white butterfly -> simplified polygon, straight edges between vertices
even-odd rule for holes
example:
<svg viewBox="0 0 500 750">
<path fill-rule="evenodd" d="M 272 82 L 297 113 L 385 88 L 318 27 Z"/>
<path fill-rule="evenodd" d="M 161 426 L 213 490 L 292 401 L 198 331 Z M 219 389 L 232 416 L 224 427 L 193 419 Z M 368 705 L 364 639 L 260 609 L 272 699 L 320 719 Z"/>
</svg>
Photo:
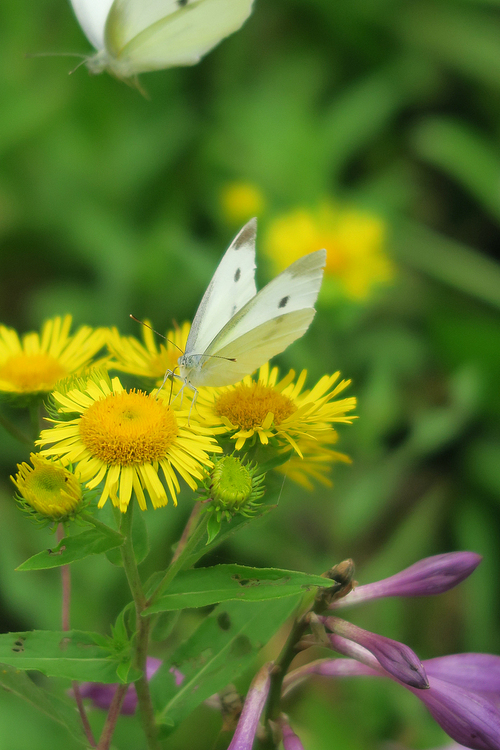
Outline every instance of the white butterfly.
<svg viewBox="0 0 500 750">
<path fill-rule="evenodd" d="M 224 38 L 240 28 L 251 12 L 253 0 L 71 0 L 74 12 L 85 34 L 97 52 L 86 61 L 89 68 L 93 73 L 99 73 L 106 69 L 119 78 L 126 79 L 139 73 L 171 67 L 195 64 Z"/>
<path fill-rule="evenodd" d="M 178 359 L 180 378 L 195 391 L 198 386 L 221 386 L 233 384 L 254 371 L 305 333 L 315 314 L 314 306 L 321 285 L 326 258 L 326 249 L 318 250 L 300 258 L 258 292 L 254 283 L 256 220 L 252 219 L 241 230 L 221 260 L 197 310 L 186 344 L 185 353 Z"/>
</svg>

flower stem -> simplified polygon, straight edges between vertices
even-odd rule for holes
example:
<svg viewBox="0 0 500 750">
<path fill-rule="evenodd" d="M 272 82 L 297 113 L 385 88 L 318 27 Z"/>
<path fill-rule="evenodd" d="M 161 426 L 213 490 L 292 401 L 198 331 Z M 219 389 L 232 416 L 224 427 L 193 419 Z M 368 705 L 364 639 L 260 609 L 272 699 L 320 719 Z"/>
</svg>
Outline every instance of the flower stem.
<svg viewBox="0 0 500 750">
<path fill-rule="evenodd" d="M 129 504 L 127 512 L 123 514 L 120 531 L 124 537 L 124 542 L 120 549 L 124 568 L 135 605 L 136 611 L 137 631 L 135 635 L 135 651 L 133 661 L 133 666 L 142 672 L 142 676 L 135 684 L 138 700 L 138 707 L 149 750 L 159 750 L 160 746 L 157 740 L 157 729 L 154 717 L 154 711 L 146 675 L 146 662 L 149 639 L 150 623 L 150 618 L 140 616 L 147 605 L 146 599 L 140 578 L 133 548 L 132 535 L 132 518 L 134 503 L 133 499 Z"/>
<path fill-rule="evenodd" d="M 71 590 L 71 573 L 69 565 L 63 565 L 61 569 L 62 599 L 62 631 L 69 631 L 70 627 L 70 612 Z M 91 747 L 96 747 L 96 742 L 85 710 L 78 683 L 73 680 L 72 687 L 74 696 L 80 716 L 85 734 Z M 60 523 L 57 528 L 56 537 L 59 543 L 64 536 L 64 526 Z"/>
<path fill-rule="evenodd" d="M 206 532 L 206 528 L 208 519 L 208 514 L 204 514 L 204 518 L 199 521 L 199 515 L 196 516 L 192 513 L 179 543 L 181 547 L 180 552 L 178 547 L 173 557 L 172 561 L 163 578 L 147 602 L 148 607 L 158 599 L 175 577 L 183 568 L 187 559 L 191 554 Z M 185 533 L 189 526 L 190 528 L 187 534 Z M 188 536 L 190 530 L 192 535 Z"/>
<path fill-rule="evenodd" d="M 107 715 L 106 721 L 104 726 L 97 746 L 97 750 L 108 750 L 110 746 L 112 738 L 120 712 L 121 705 L 129 686 L 127 684 L 123 685 L 119 685 L 116 690 Z"/>
<path fill-rule="evenodd" d="M 9 434 L 17 440 L 22 443 L 26 445 L 33 446 L 33 441 L 24 435 L 13 423 L 0 413 L 0 423 Z"/>
</svg>

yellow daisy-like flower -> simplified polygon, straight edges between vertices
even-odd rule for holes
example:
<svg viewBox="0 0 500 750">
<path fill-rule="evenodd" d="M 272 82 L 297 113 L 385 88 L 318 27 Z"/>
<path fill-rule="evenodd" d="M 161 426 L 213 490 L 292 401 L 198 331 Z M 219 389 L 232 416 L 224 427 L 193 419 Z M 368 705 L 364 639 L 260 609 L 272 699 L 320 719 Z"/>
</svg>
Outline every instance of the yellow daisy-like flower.
<svg viewBox="0 0 500 750">
<path fill-rule="evenodd" d="M 85 383 L 85 387 L 72 389 L 66 392 L 55 391 L 53 397 L 62 416 L 61 420 L 52 420 L 55 426 L 42 432 L 38 443 L 43 446 L 42 455 L 53 456 L 76 465 L 76 473 L 90 490 L 105 482 L 98 506 L 102 507 L 109 496 L 122 513 L 126 511 L 134 490 L 141 510 L 146 510 L 145 490 L 148 494 L 155 509 L 168 503 L 167 490 L 175 505 L 180 488 L 177 474 L 194 490 L 197 486 L 197 481 L 203 477 L 203 467 L 212 466 L 208 453 L 220 452 L 209 430 L 202 428 L 191 418 L 188 426 L 188 412 L 176 411 L 163 400 L 139 391 L 126 391 L 117 377 L 110 381 L 104 377 L 96 375 Z M 75 415 L 74 418 L 64 421 L 64 415 Z M 160 480 L 159 473 L 161 467 L 164 483 Z"/>
<path fill-rule="evenodd" d="M 51 460 L 32 453 L 30 457 L 32 466 L 24 462 L 18 465 L 18 473 L 11 478 L 19 493 L 19 500 L 28 505 L 41 517 L 56 521 L 68 519 L 81 507 L 83 495 L 81 486 L 73 474 L 61 465 Z"/>
<path fill-rule="evenodd" d="M 134 337 L 121 335 L 115 327 L 108 332 L 108 346 L 113 358 L 108 364 L 108 369 L 114 369 L 142 377 L 154 379 L 155 382 L 161 383 L 167 370 L 175 370 L 179 356 L 184 352 L 186 343 L 190 328 L 190 324 L 185 322 L 180 327 L 167 331 L 165 344 L 161 343 L 158 348 L 154 332 L 150 328 L 143 326 L 143 343 Z"/>
<path fill-rule="evenodd" d="M 311 211 L 301 207 L 275 219 L 269 226 L 265 243 L 265 248 L 277 271 L 281 271 L 292 262 L 304 255 L 320 248 L 327 248 L 325 279 L 334 278 L 340 283 L 346 295 L 356 300 L 366 300 L 375 285 L 388 282 L 394 277 L 394 267 L 386 252 L 387 225 L 380 217 L 352 208 L 341 207 L 331 202 L 326 202 Z"/>
<path fill-rule="evenodd" d="M 355 407 L 357 400 L 353 397 L 335 400 L 338 395 L 349 385 L 350 381 L 343 380 L 334 385 L 338 381 L 339 373 L 322 377 L 311 390 L 302 391 L 308 371 L 303 370 L 295 383 L 295 374 L 293 370 L 278 382 L 278 368 L 269 369 L 267 364 L 260 368 L 258 379 L 254 381 L 249 375 L 235 385 L 218 388 L 200 388 L 196 402 L 196 410 L 208 425 L 223 426 L 234 441 L 236 450 L 241 450 L 247 441 L 257 438 L 265 446 L 272 440 L 282 446 L 293 449 L 299 456 L 303 455 L 300 446 L 300 440 L 320 441 L 323 435 L 331 435 L 333 423 L 351 423 L 354 417 L 345 415 Z"/>
<path fill-rule="evenodd" d="M 261 215 L 265 207 L 265 199 L 260 189 L 254 184 L 241 181 L 228 183 L 223 189 L 221 193 L 221 205 L 224 216 L 230 223 L 240 225 L 255 216 Z"/>
<path fill-rule="evenodd" d="M 327 475 L 331 472 L 333 462 L 352 463 L 351 458 L 347 455 L 331 449 L 338 439 L 338 434 L 334 431 L 324 435 L 318 440 L 303 439 L 297 442 L 302 455 L 293 454 L 287 462 L 275 468 L 276 471 L 286 476 L 307 490 L 313 490 L 312 479 L 325 486 L 332 487 L 332 482 Z"/>
<path fill-rule="evenodd" d="M 72 318 L 67 314 L 64 318 L 58 317 L 45 322 L 40 334 L 35 332 L 25 334 L 21 340 L 15 330 L 0 325 L 0 392 L 16 395 L 34 395 L 50 393 L 57 381 L 88 366 L 98 351 L 104 346 L 106 337 L 104 329 L 94 330 L 87 326 L 83 326 L 73 335 L 69 334 Z"/>
</svg>

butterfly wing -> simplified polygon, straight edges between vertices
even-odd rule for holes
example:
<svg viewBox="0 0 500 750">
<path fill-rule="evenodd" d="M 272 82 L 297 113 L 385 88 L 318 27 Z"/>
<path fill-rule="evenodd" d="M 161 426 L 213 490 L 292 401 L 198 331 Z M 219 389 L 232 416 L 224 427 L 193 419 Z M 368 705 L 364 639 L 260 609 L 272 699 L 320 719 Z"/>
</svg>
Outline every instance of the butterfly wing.
<svg viewBox="0 0 500 750">
<path fill-rule="evenodd" d="M 74 12 L 81 27 L 91 44 L 98 50 L 103 50 L 105 46 L 104 31 L 107 17 L 114 0 L 71 0 L 71 2 Z"/>
<path fill-rule="evenodd" d="M 205 54 L 224 38 L 238 29 L 251 13 L 253 0 L 114 0 L 106 22 L 105 40 L 108 53 L 119 62 L 121 57 L 127 75 L 181 65 L 195 64 Z"/>
<path fill-rule="evenodd" d="M 193 353 L 204 353 L 217 332 L 226 325 L 238 310 L 256 295 L 255 276 L 255 253 L 256 219 L 252 219 L 246 224 L 233 241 L 221 260 L 201 301 L 192 324 L 186 344 L 186 355 Z"/>
<path fill-rule="evenodd" d="M 206 356 L 201 359 L 198 367 L 191 370 L 187 375 L 189 382 L 194 386 L 217 386 L 231 384 L 252 372 L 272 357 L 281 352 L 305 333 L 315 314 L 314 306 L 321 285 L 326 258 L 326 250 L 320 250 L 299 259 L 268 284 L 236 313 L 219 332 L 204 352 Z"/>
</svg>

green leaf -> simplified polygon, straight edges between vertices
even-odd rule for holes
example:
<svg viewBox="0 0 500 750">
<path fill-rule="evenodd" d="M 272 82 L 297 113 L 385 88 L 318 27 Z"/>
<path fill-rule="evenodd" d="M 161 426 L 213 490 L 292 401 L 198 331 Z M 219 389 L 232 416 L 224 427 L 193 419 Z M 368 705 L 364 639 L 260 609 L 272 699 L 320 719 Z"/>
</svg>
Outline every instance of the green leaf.
<svg viewBox="0 0 500 750">
<path fill-rule="evenodd" d="M 98 634 L 82 631 L 73 630 L 68 632 L 46 631 L 34 631 L 0 634 L 0 661 L 21 670 L 37 670 L 49 676 L 66 678 L 72 680 L 111 683 L 118 683 L 117 669 L 124 660 L 124 654 L 114 655 L 110 649 L 96 643 L 100 638 Z M 140 675 L 139 670 L 132 670 L 129 676 L 129 681 L 137 680 Z"/>
<path fill-rule="evenodd" d="M 171 610 L 200 607 L 229 600 L 260 601 L 288 597 L 303 593 L 313 587 L 329 587 L 334 581 L 317 576 L 293 571 L 271 568 L 257 568 L 232 564 L 189 570 L 179 573 L 169 587 L 168 592 L 143 612 L 144 615 Z"/>
<path fill-rule="evenodd" d="M 92 555 L 100 554 L 117 547 L 121 546 L 124 540 L 121 534 L 108 527 L 101 527 L 87 530 L 80 534 L 63 538 L 54 549 L 47 549 L 33 556 L 17 567 L 16 570 L 21 571 L 47 569 L 65 565 Z"/>
<path fill-rule="evenodd" d="M 80 720 L 75 708 L 74 700 L 63 698 L 51 693 L 46 686 L 40 687 L 33 682 L 26 673 L 6 664 L 0 664 L 0 686 L 6 690 L 18 696 L 68 730 L 74 738 L 84 747 L 88 747 L 88 743 L 83 735 Z"/>
<path fill-rule="evenodd" d="M 251 665 L 259 651 L 293 611 L 299 600 L 299 596 L 270 602 L 231 602 L 216 608 L 206 619 L 189 639 L 176 650 L 169 661 L 165 661 L 151 681 L 151 691 L 157 714 L 157 721 L 167 727 L 174 727 L 193 711 L 195 707 L 230 683 Z"/>
</svg>

